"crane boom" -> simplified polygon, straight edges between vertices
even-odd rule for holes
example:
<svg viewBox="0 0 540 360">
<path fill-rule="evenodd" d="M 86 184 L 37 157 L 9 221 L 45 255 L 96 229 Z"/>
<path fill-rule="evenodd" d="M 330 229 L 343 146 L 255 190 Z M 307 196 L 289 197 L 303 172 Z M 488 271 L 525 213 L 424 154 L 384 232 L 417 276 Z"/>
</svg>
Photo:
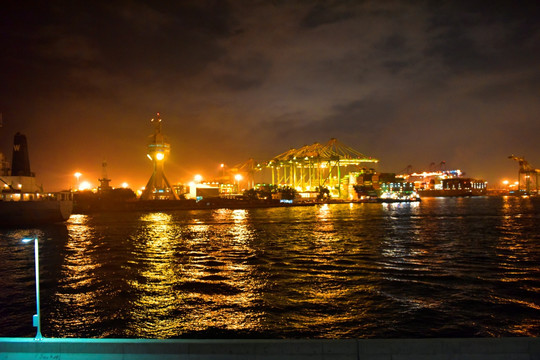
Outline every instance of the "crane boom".
<svg viewBox="0 0 540 360">
<path fill-rule="evenodd" d="M 539 194 L 539 179 L 540 169 L 536 169 L 527 162 L 524 157 L 519 157 L 511 154 L 508 158 L 516 161 L 519 163 L 518 182 L 518 192 L 521 192 L 521 188 L 522 182 L 525 186 L 524 190 L 526 195 L 530 194 L 534 187 L 536 188 L 536 194 Z"/>
<path fill-rule="evenodd" d="M 516 155 L 512 155 L 507 158 L 514 160 L 518 162 L 520 167 L 520 172 L 540 172 L 540 169 L 536 169 L 528 163 L 525 159 L 526 158 L 515 156 Z"/>
</svg>

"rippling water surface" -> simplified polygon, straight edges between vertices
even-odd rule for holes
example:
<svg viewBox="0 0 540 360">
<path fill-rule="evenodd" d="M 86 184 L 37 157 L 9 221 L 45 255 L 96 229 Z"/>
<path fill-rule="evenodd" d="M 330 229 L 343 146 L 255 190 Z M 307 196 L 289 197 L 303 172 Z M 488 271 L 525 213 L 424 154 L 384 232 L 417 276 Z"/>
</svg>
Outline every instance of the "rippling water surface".
<svg viewBox="0 0 540 360">
<path fill-rule="evenodd" d="M 20 243 L 22 237 L 36 233 L 40 238 L 42 331 L 46 337 L 104 337 L 159 338 L 191 337 L 348 338 L 540 336 L 540 201 L 536 199 L 502 198 L 434 198 L 415 204 L 351 204 L 269 209 L 110 213 L 91 215 L 73 215 L 66 224 L 34 229 L 0 229 L 0 336 L 34 336 L 31 318 L 35 310 L 33 246 Z"/>
</svg>

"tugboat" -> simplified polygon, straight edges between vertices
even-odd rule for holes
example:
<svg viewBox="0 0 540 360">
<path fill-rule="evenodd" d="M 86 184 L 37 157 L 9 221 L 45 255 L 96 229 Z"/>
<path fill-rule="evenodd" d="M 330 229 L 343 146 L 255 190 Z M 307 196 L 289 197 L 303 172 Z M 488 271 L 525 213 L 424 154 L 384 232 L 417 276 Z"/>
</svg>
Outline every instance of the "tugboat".
<svg viewBox="0 0 540 360">
<path fill-rule="evenodd" d="M 65 191 L 54 193 L 46 193 L 36 182 L 35 174 L 30 171 L 30 167 L 27 142 L 25 135 L 18 133 L 14 136 L 13 155 L 10 169 L 1 152 L 0 157 L 2 164 L 0 175 L 0 226 L 5 227 L 41 225 L 66 221 L 70 217 L 73 207 L 73 199 L 71 191 Z"/>
</svg>

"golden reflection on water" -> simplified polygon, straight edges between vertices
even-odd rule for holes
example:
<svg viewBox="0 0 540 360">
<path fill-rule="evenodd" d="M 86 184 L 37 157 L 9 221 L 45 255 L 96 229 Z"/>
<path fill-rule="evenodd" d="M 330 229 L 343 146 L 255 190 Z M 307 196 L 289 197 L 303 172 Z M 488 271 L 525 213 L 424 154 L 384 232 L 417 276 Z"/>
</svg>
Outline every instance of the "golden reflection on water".
<svg viewBox="0 0 540 360">
<path fill-rule="evenodd" d="M 352 299 L 354 293 L 365 291 L 371 291 L 372 286 L 365 284 L 358 286 L 349 286 L 345 280 L 351 279 L 342 273 L 336 270 L 339 266 L 336 261 L 352 261 L 350 250 L 346 245 L 343 237 L 351 235 L 341 232 L 339 220 L 346 216 L 354 216 L 355 206 L 351 206 L 347 208 L 324 205 L 301 209 L 295 219 L 301 219 L 312 224 L 302 232 L 287 234 L 283 244 L 282 260 L 288 265 L 284 268 L 276 269 L 280 277 L 285 276 L 273 285 L 277 293 L 275 299 L 265 295 L 266 299 L 284 308 L 296 309 L 296 311 L 284 313 L 283 318 L 279 320 L 284 328 L 294 326 L 303 331 L 325 328 L 330 324 L 335 324 L 349 321 L 353 318 L 362 319 L 365 315 L 366 309 L 361 307 L 348 307 L 344 310 L 324 312 L 324 308 L 332 309 L 344 299 Z"/>
<path fill-rule="evenodd" d="M 64 260 L 61 266 L 58 290 L 55 295 L 58 302 L 64 304 L 64 308 L 70 309 L 69 314 L 62 314 L 58 316 L 52 316 L 51 320 L 53 327 L 67 328 L 88 327 L 101 321 L 98 314 L 94 311 L 96 293 L 94 289 L 96 279 L 93 275 L 93 271 L 100 266 L 93 255 L 95 250 L 92 241 L 95 236 L 93 229 L 87 225 L 88 219 L 88 215 L 72 215 L 67 223 L 67 227 L 69 236 L 64 252 L 65 253 Z M 62 319 L 62 323 L 58 323 L 58 319 Z"/>
<path fill-rule="evenodd" d="M 251 232 L 248 227 L 247 214 L 247 210 L 239 209 L 232 211 L 231 217 L 235 225 L 230 229 L 230 233 L 235 244 L 245 244 L 250 240 Z M 244 248 L 245 251 L 248 248 Z"/>
<path fill-rule="evenodd" d="M 316 220 L 314 228 L 315 238 L 318 242 L 326 243 L 329 241 L 333 240 L 333 235 L 335 231 L 332 213 L 332 212 L 328 204 L 324 204 L 319 207 L 316 213 Z"/>
<path fill-rule="evenodd" d="M 130 284 L 137 297 L 132 301 L 131 314 L 133 321 L 128 330 L 128 335 L 138 337 L 157 337 L 161 338 L 179 336 L 186 331 L 201 331 L 209 328 L 234 329 L 256 328 L 258 323 L 258 315 L 251 310 L 258 297 L 258 280 L 252 273 L 252 265 L 238 261 L 239 254 L 248 257 L 253 253 L 250 247 L 251 231 L 248 226 L 247 210 L 231 210 L 221 209 L 213 212 L 211 219 L 194 217 L 185 223 L 174 221 L 170 214 L 156 213 L 144 215 L 141 219 L 143 224 L 133 239 L 135 243 L 134 258 L 130 265 L 137 270 L 138 274 Z"/>
<path fill-rule="evenodd" d="M 519 290 L 537 294 L 540 290 L 538 286 L 533 285 L 535 280 L 534 274 L 540 272 L 540 266 L 537 262 L 538 254 L 538 242 L 539 236 L 535 229 L 538 219 L 538 212 L 534 207 L 531 198 L 503 197 L 502 212 L 500 219 L 500 231 L 502 235 L 496 246 L 497 255 L 501 268 L 505 270 L 498 278 L 499 281 L 507 283 L 521 283 L 525 279 L 524 283 Z M 536 318 L 524 318 L 521 323 L 512 326 L 512 331 L 522 336 L 533 336 L 540 325 L 540 321 Z M 537 301 L 492 295 L 491 298 L 502 304 L 508 304 L 519 305 L 539 311 L 540 306 Z"/>
<path fill-rule="evenodd" d="M 202 226 L 197 223 L 188 226 L 189 232 L 194 233 L 193 239 L 198 239 L 198 243 L 192 245 L 193 256 L 190 256 L 186 265 L 185 281 L 194 285 L 199 283 L 205 288 L 200 291 L 186 291 L 183 295 L 188 304 L 204 303 L 202 307 L 190 305 L 193 311 L 188 311 L 183 319 L 186 329 L 197 330 L 203 330 L 212 327 L 232 330 L 239 329 L 255 329 L 259 327 L 259 315 L 253 311 L 254 304 L 259 298 L 259 279 L 253 273 L 253 266 L 245 262 L 238 261 L 239 257 L 249 258 L 253 256 L 253 250 L 250 243 L 252 232 L 248 225 L 248 210 L 241 210 L 220 209 L 212 212 L 211 226 Z"/>
<path fill-rule="evenodd" d="M 174 335 L 176 329 L 180 327 L 181 319 L 173 315 L 178 305 L 178 299 L 174 290 L 174 284 L 178 280 L 175 270 L 175 256 L 174 245 L 177 240 L 178 232 L 174 225 L 171 225 L 171 215 L 163 213 L 151 213 L 144 215 L 140 218 L 142 225 L 133 239 L 134 245 L 132 265 L 138 270 L 138 275 L 130 283 L 137 297 L 131 301 L 131 316 L 134 321 L 130 322 L 127 331 L 128 335 L 138 337 L 165 337 Z"/>
</svg>

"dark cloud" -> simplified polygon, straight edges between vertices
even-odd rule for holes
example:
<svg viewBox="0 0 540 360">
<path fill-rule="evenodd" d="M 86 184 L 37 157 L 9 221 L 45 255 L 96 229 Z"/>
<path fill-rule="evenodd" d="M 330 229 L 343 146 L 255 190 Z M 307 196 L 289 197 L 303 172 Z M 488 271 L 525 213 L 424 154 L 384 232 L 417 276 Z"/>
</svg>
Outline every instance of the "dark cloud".
<svg viewBox="0 0 540 360">
<path fill-rule="evenodd" d="M 308 28 L 315 28 L 322 25 L 338 22 L 349 19 L 355 15 L 352 11 L 350 7 L 356 5 L 357 3 L 353 1 L 330 1 L 324 3 L 320 2 L 313 6 L 302 20 L 301 25 Z"/>
<path fill-rule="evenodd" d="M 222 66 L 220 69 L 216 69 L 217 74 L 214 75 L 214 80 L 217 84 L 225 86 L 228 89 L 236 91 L 242 91 L 261 86 L 267 77 L 271 67 L 271 62 L 259 54 L 253 54 L 253 55 L 237 60 L 227 59 L 222 62 Z"/>
<path fill-rule="evenodd" d="M 431 35 L 431 41 L 426 51 L 426 56 L 439 56 L 452 71 L 496 71 L 514 66 L 533 65 L 528 61 L 539 56 L 539 40 L 538 36 L 540 29 L 536 20 L 540 14 L 540 6 L 531 2 L 524 2 L 522 6 L 513 6 L 507 2 L 495 2 L 488 6 L 480 2 L 461 3 L 443 2 L 436 6 L 432 7 L 428 30 Z"/>
</svg>

